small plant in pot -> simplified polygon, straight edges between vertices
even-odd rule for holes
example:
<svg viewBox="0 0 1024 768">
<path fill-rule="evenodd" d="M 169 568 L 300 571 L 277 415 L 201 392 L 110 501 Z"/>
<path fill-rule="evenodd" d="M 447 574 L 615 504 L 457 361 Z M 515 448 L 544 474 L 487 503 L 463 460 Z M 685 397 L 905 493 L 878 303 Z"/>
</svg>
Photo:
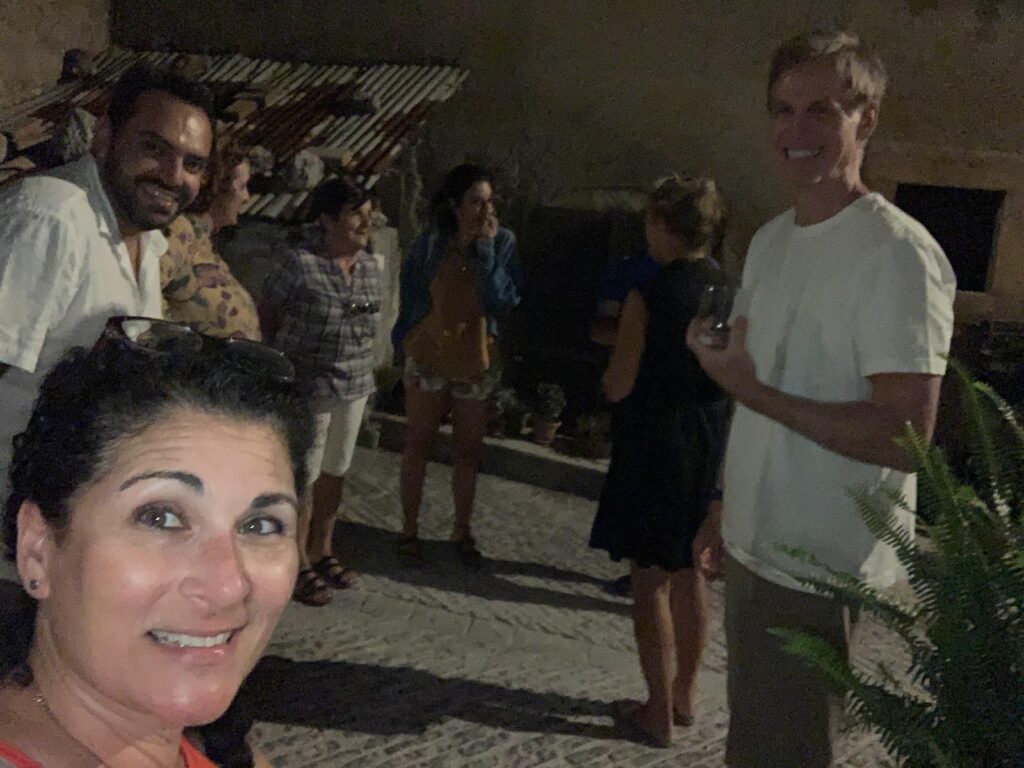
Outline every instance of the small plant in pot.
<svg viewBox="0 0 1024 768">
<path fill-rule="evenodd" d="M 494 427 L 492 434 L 513 438 L 521 438 L 531 411 L 512 387 L 503 387 L 496 390 L 491 401 L 496 412 Z"/>
<path fill-rule="evenodd" d="M 532 427 L 531 440 L 538 444 L 547 445 L 552 442 L 557 431 L 561 424 L 560 417 L 566 405 L 566 397 L 563 388 L 555 383 L 542 383 L 537 386 L 535 406 L 532 417 Z"/>
</svg>

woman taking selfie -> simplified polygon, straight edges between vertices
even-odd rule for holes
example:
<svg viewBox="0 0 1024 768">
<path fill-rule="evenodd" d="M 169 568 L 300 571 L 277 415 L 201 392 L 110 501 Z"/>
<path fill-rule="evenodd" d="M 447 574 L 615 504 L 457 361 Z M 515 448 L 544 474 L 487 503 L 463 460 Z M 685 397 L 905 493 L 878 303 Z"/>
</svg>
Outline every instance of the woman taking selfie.
<svg viewBox="0 0 1024 768">
<path fill-rule="evenodd" d="M 213 765 L 182 736 L 185 728 L 213 721 L 224 712 L 260 656 L 291 593 L 297 572 L 296 521 L 311 433 L 309 412 L 289 381 L 294 375 L 285 357 L 253 342 L 213 340 L 170 322 L 113 317 L 96 349 L 71 351 L 45 379 L 27 429 L 16 438 L 3 526 L 8 555 L 14 559 L 26 594 L 17 619 L 5 626 L 0 674 L 0 766 L 204 768 Z"/>
</svg>

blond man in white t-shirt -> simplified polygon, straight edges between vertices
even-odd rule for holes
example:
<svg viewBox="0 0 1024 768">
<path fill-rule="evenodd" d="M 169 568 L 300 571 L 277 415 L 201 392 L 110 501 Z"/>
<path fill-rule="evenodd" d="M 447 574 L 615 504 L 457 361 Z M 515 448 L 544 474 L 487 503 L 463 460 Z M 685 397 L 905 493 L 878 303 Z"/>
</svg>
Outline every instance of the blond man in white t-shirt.
<svg viewBox="0 0 1024 768">
<path fill-rule="evenodd" d="M 778 544 L 801 547 L 834 568 L 853 573 L 879 588 L 891 585 L 903 576 L 893 551 L 870 535 L 847 492 L 848 488 L 890 488 L 904 493 L 913 506 L 915 483 L 910 457 L 894 442 L 908 423 L 922 436 L 932 434 L 953 324 L 954 274 L 940 247 L 920 224 L 865 186 L 860 174 L 865 147 L 876 126 L 887 79 L 882 64 L 853 34 L 807 34 L 781 44 L 773 58 L 768 90 L 772 152 L 793 192 L 794 206 L 761 228 L 752 240 L 745 264 L 740 310 L 725 349 L 703 345 L 698 320 L 688 329 L 688 343 L 709 375 L 733 395 L 737 405 L 722 475 L 724 499 L 715 503 L 695 544 L 695 558 L 709 577 L 725 571 L 730 712 L 728 766 L 829 766 L 840 702 L 801 660 L 784 653 L 768 628 L 788 625 L 817 632 L 848 654 L 854 616 L 834 602 L 808 592 L 791 575 L 808 569 L 779 551 Z M 901 522 L 912 532 L 913 517 L 904 514 Z"/>
</svg>

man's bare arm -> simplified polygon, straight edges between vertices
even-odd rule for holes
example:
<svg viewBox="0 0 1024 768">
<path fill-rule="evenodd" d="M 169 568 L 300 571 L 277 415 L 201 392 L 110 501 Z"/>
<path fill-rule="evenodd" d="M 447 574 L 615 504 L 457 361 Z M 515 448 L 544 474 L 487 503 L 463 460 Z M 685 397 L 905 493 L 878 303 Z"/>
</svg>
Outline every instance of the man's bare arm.
<svg viewBox="0 0 1024 768">
<path fill-rule="evenodd" d="M 720 350 L 705 346 L 699 339 L 699 323 L 695 321 L 688 330 L 688 343 L 707 373 L 745 406 L 799 433 L 831 451 L 858 461 L 909 471 L 914 469 L 911 457 L 893 441 L 902 434 L 907 423 L 929 440 L 934 429 L 941 382 L 941 376 L 928 374 L 888 373 L 871 376 L 872 394 L 870 400 L 851 402 L 821 402 L 788 394 L 762 383 L 756 378 L 753 362 L 745 348 L 746 318 L 737 318 L 727 348 Z"/>
<path fill-rule="evenodd" d="M 934 429 L 942 377 L 936 375 L 899 373 L 870 376 L 873 390 L 870 400 L 853 402 L 823 402 L 793 396 L 763 385 L 754 390 L 744 403 L 753 410 L 799 433 L 831 451 L 862 462 L 890 467 L 909 472 L 914 470 L 912 457 L 894 441 L 903 434 L 908 423 L 917 433 L 930 440 Z"/>
</svg>

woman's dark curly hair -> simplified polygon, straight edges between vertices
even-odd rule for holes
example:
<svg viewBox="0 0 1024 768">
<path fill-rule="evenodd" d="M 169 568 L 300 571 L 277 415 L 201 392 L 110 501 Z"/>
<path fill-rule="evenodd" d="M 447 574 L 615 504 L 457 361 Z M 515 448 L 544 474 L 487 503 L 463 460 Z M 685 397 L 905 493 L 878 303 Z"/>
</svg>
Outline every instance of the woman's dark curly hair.
<svg viewBox="0 0 1024 768">
<path fill-rule="evenodd" d="M 433 225 L 441 234 L 450 237 L 458 231 L 458 222 L 453 206 L 459 204 L 467 191 L 479 182 L 485 181 L 493 185 L 494 179 L 492 173 L 481 166 L 470 164 L 462 164 L 452 169 L 445 177 L 440 188 L 436 192 L 432 199 L 430 212 Z"/>
<path fill-rule="evenodd" d="M 317 223 L 322 215 L 326 215 L 331 219 L 336 220 L 344 208 L 356 209 L 362 206 L 367 200 L 371 199 L 371 193 L 351 177 L 343 176 L 326 179 L 314 189 L 310 196 L 308 222 Z"/>
<path fill-rule="evenodd" d="M 44 379 L 26 429 L 14 438 L 14 451 L 9 472 L 10 490 L 3 514 L 3 533 L 7 556 L 13 560 L 17 542 L 17 515 L 24 500 L 36 503 L 58 541 L 70 523 L 72 500 L 77 493 L 102 477 L 112 467 L 118 446 L 176 411 L 185 409 L 271 426 L 286 444 L 291 461 L 297 494 L 302 494 L 307 483 L 306 454 L 312 442 L 312 419 L 304 398 L 293 384 L 282 384 L 213 352 L 200 352 L 184 359 L 176 355 L 161 357 L 123 350 L 113 345 L 97 353 L 73 348 Z M 25 660 L 26 651 L 24 626 L 8 628 L 18 649 L 7 646 L 0 655 L 0 676 Z M 34 600 L 28 608 L 34 620 Z"/>
</svg>

